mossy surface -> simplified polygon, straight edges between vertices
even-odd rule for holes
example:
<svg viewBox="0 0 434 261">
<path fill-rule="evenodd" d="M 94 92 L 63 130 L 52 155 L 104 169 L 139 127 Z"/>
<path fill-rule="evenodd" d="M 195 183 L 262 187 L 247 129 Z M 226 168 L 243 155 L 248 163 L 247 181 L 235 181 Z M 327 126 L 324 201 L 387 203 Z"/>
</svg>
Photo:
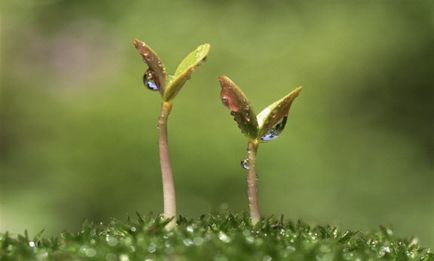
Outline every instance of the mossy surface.
<svg viewBox="0 0 434 261">
<path fill-rule="evenodd" d="M 372 232 L 341 231 L 335 226 L 311 226 L 299 221 L 295 222 L 273 217 L 261 220 L 256 226 L 252 226 L 247 215 L 221 214 L 213 214 L 194 219 L 178 218 L 178 227 L 171 231 L 167 231 L 163 228 L 167 221 L 151 215 L 137 217 L 124 222 L 113 220 L 107 224 L 94 224 L 86 221 L 79 232 L 73 233 L 65 232 L 54 238 L 45 238 L 40 234 L 31 239 L 26 233 L 20 235 L 0 234 L 0 260 L 131 260 L 261 260 L 361 260 L 434 260 L 434 255 L 429 249 L 421 247 L 414 238 L 404 239 L 395 236 L 391 230 L 384 227 Z"/>
</svg>

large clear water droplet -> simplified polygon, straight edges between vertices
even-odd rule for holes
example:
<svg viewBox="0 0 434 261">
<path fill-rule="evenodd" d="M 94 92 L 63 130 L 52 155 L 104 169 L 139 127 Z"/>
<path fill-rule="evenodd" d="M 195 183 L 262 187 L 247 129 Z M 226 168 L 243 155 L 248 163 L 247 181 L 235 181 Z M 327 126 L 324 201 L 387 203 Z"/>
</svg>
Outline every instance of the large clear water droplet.
<svg viewBox="0 0 434 261">
<path fill-rule="evenodd" d="M 157 85 L 154 81 L 150 80 L 146 81 L 144 83 L 146 87 L 150 90 L 154 91 L 158 91 L 159 89 Z"/>
<path fill-rule="evenodd" d="M 156 83 L 153 79 L 153 76 L 151 71 L 149 70 L 147 70 L 144 75 L 143 78 L 143 82 L 146 87 L 150 90 L 154 91 L 158 91 L 159 89 L 158 85 Z"/>
<path fill-rule="evenodd" d="M 249 161 L 246 157 L 246 159 L 243 159 L 240 164 L 243 169 L 248 170 L 249 170 L 250 166 L 249 165 Z"/>
<path fill-rule="evenodd" d="M 274 126 L 264 135 L 261 137 L 261 141 L 267 142 L 275 139 L 278 138 L 278 137 L 283 130 L 286 124 L 287 118 L 285 115 L 275 126 Z"/>
</svg>

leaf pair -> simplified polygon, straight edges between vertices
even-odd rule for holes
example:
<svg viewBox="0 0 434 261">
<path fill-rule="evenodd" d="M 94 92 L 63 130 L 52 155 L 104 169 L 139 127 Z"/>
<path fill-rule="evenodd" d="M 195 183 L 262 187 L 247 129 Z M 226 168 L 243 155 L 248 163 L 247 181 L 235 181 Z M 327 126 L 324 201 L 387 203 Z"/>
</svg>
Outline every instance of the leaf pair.
<svg viewBox="0 0 434 261">
<path fill-rule="evenodd" d="M 264 109 L 257 115 L 254 112 L 244 93 L 241 90 L 231 79 L 226 76 L 220 76 L 219 80 L 221 87 L 221 99 L 224 105 L 229 108 L 230 111 L 242 132 L 251 139 L 255 139 L 263 141 L 269 141 L 275 139 L 281 133 L 285 126 L 288 113 L 292 103 L 301 91 L 302 87 L 297 88 L 281 99 L 273 103 Z"/>
<path fill-rule="evenodd" d="M 210 44 L 203 44 L 199 46 L 192 52 L 183 59 L 176 69 L 174 75 L 167 75 L 165 67 L 156 53 L 150 47 L 140 40 L 135 39 L 133 42 L 134 46 L 142 57 L 144 61 L 148 66 L 148 68 L 143 77 L 144 83 L 150 90 L 158 90 L 164 101 L 171 101 L 177 94 L 194 71 L 202 62 L 206 60 L 210 48 Z"/>
</svg>

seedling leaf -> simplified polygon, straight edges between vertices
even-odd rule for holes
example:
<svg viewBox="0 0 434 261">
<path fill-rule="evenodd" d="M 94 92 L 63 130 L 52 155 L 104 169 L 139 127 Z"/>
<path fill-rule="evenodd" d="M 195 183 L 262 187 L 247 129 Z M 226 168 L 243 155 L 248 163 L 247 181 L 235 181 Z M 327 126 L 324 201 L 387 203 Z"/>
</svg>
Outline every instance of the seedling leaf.
<svg viewBox="0 0 434 261">
<path fill-rule="evenodd" d="M 177 94 L 194 71 L 203 61 L 205 61 L 209 52 L 210 46 L 209 44 L 202 44 L 184 58 L 178 66 L 173 76 L 168 84 L 163 97 L 165 101 L 169 101 L 173 99 Z"/>
<path fill-rule="evenodd" d="M 148 45 L 141 41 L 137 39 L 133 40 L 133 44 L 139 53 L 142 57 L 144 61 L 148 66 L 148 70 L 146 71 L 144 76 L 144 80 L 152 80 L 156 85 L 161 95 L 163 96 L 165 88 L 166 80 L 166 70 L 163 64 L 158 56 L 155 51 L 152 50 Z M 150 89 L 154 87 L 148 86 Z"/>
<path fill-rule="evenodd" d="M 286 124 L 286 118 L 292 103 L 299 94 L 302 88 L 303 87 L 298 87 L 287 95 L 281 99 L 273 103 L 260 112 L 257 117 L 257 120 L 259 128 L 259 133 L 258 137 L 261 138 L 270 133 L 270 131 L 275 131 L 277 135 L 283 130 Z"/>
<path fill-rule="evenodd" d="M 235 120 L 238 124 L 238 126 L 245 135 L 252 139 L 256 139 L 258 131 L 258 123 L 256 117 L 256 115 L 252 109 L 245 95 L 241 90 L 231 79 L 226 76 L 220 76 L 219 80 L 221 87 L 221 99 L 223 104 L 228 107 Z"/>
</svg>

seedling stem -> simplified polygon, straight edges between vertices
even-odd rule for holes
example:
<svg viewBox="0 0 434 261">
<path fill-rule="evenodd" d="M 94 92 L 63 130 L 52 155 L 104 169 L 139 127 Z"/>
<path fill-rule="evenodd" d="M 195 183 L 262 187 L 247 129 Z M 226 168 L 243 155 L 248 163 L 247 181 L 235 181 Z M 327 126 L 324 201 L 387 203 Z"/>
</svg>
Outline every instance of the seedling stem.
<svg viewBox="0 0 434 261">
<path fill-rule="evenodd" d="M 164 206 L 164 212 L 163 214 L 165 218 L 173 218 L 167 226 L 168 229 L 173 228 L 176 224 L 176 203 L 175 190 L 169 153 L 168 142 L 167 120 L 172 108 L 172 104 L 169 102 L 163 102 L 161 106 L 161 110 L 159 119 L 158 123 L 159 141 L 160 163 L 162 175 L 163 190 Z"/>
<path fill-rule="evenodd" d="M 248 155 L 248 161 L 249 167 L 247 179 L 248 189 L 248 196 L 249 206 L 252 223 L 254 225 L 259 222 L 260 218 L 259 206 L 258 205 L 257 187 L 256 164 L 256 156 L 259 142 L 255 139 L 256 140 L 249 140 L 248 145 L 247 151 Z"/>
</svg>

